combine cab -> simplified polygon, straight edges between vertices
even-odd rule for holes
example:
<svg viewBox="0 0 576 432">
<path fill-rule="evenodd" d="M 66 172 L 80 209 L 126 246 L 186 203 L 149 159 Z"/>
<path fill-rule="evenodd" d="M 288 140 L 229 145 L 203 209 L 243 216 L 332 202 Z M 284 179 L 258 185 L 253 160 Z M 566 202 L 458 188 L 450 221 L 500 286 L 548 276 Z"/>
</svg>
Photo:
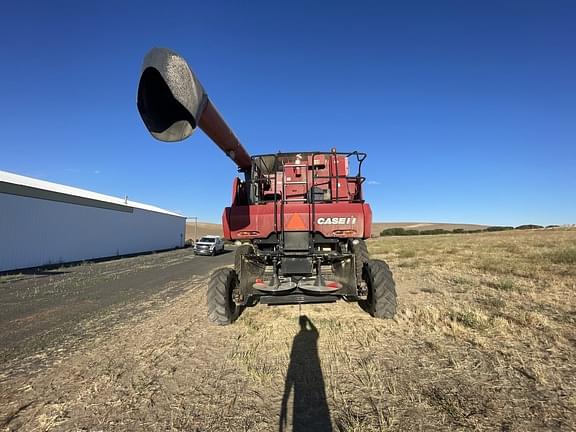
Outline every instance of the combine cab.
<svg viewBox="0 0 576 432">
<path fill-rule="evenodd" d="M 138 90 L 138 108 L 145 125 L 154 137 L 163 141 L 177 141 L 186 139 L 198 125 L 237 165 L 244 178 L 234 178 L 231 205 L 224 210 L 223 219 L 224 237 L 237 243 L 234 269 L 222 268 L 212 273 L 208 289 L 208 316 L 214 322 L 221 325 L 233 323 L 243 307 L 258 304 L 326 303 L 338 300 L 360 301 L 365 310 L 378 318 L 392 318 L 396 311 L 395 285 L 388 265 L 382 260 L 370 260 L 364 239 L 371 237 L 371 207 L 363 200 L 361 167 L 367 155 L 361 152 L 341 153 L 333 149 L 327 152 L 282 153 L 250 156 L 207 97 L 199 81 L 183 59 L 172 50 L 154 48 L 145 58 Z"/>
</svg>

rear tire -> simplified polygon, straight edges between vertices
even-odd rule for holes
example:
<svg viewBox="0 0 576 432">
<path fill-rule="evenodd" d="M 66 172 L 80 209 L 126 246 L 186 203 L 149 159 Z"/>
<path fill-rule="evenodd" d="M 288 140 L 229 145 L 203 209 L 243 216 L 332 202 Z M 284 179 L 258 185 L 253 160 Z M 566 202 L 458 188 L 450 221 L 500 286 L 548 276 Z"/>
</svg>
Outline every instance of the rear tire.
<svg viewBox="0 0 576 432">
<path fill-rule="evenodd" d="M 363 277 L 368 286 L 368 298 L 366 304 L 367 310 L 373 317 L 387 319 L 391 319 L 395 317 L 397 306 L 397 297 L 395 284 L 392 273 L 387 263 L 381 260 L 369 260 L 364 268 Z"/>
<path fill-rule="evenodd" d="M 357 239 L 358 243 L 354 244 L 353 240 L 349 240 L 349 250 L 355 255 L 356 277 L 357 283 L 360 284 L 363 276 L 363 270 L 365 265 L 370 259 L 368 250 L 365 241 L 361 239 Z"/>
<path fill-rule="evenodd" d="M 222 268 L 214 271 L 210 277 L 208 287 L 207 300 L 208 316 L 209 320 L 218 325 L 227 325 L 233 323 L 238 317 L 240 313 L 240 307 L 235 304 L 232 298 L 232 291 L 238 286 L 238 279 L 235 271 L 230 268 Z"/>
<path fill-rule="evenodd" d="M 243 244 L 239 246 L 238 246 L 235 252 L 235 255 L 234 268 L 237 274 L 239 279 L 241 279 L 242 256 L 248 254 L 253 254 L 254 252 L 254 248 L 252 245 L 248 244 Z"/>
</svg>

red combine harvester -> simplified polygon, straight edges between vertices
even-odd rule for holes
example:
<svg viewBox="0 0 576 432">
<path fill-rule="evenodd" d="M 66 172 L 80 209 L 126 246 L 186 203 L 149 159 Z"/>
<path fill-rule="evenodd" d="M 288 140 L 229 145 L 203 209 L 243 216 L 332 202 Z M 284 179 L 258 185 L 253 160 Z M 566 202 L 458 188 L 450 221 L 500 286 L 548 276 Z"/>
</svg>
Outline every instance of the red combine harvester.
<svg viewBox="0 0 576 432">
<path fill-rule="evenodd" d="M 361 167 L 367 154 L 361 152 L 341 153 L 333 149 L 327 152 L 282 153 L 250 156 L 210 101 L 199 81 L 182 57 L 168 49 L 154 48 L 145 57 L 138 89 L 138 110 L 147 128 L 156 139 L 163 141 L 179 141 L 189 137 L 198 126 L 236 163 L 244 178 L 234 178 L 231 207 L 225 208 L 222 219 L 225 238 L 239 244 L 235 253 L 235 267 L 218 269 L 211 276 L 208 288 L 208 314 L 211 321 L 221 325 L 230 324 L 238 317 L 242 308 L 260 303 L 267 304 L 322 303 L 338 300 L 359 301 L 365 310 L 379 318 L 392 318 L 396 311 L 396 291 L 391 271 L 383 260 L 370 260 L 364 239 L 370 238 L 372 213 L 363 197 Z M 356 172 L 350 174 L 353 165 Z"/>
</svg>

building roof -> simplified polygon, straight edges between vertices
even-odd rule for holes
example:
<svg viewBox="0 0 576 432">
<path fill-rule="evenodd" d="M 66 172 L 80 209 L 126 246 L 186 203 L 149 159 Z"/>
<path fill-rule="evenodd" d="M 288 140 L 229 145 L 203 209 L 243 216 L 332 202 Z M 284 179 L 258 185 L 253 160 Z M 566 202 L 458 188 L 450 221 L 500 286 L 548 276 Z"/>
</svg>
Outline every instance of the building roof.
<svg viewBox="0 0 576 432">
<path fill-rule="evenodd" d="M 20 175 L 4 171 L 0 171 L 0 184 L 20 186 L 29 190 L 47 191 L 64 196 L 74 197 L 78 197 L 84 200 L 109 204 L 115 207 L 122 208 L 129 210 L 135 208 L 174 216 L 183 217 L 183 215 L 150 205 L 94 192 L 82 189 L 50 182 Z"/>
</svg>

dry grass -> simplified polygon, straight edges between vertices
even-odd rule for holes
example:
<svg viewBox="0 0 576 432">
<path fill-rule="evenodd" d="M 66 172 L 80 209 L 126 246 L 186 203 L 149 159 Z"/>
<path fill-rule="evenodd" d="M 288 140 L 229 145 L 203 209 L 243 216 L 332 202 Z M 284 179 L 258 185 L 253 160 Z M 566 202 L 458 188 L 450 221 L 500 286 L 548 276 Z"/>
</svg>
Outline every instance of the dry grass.
<svg viewBox="0 0 576 432">
<path fill-rule="evenodd" d="M 399 312 L 395 321 L 372 320 L 355 304 L 258 307 L 247 309 L 235 325 L 221 328 L 206 324 L 204 281 L 191 282 L 188 293 L 170 301 L 158 312 L 114 329 L 38 376 L 11 382 L 0 402 L 11 417 L 5 428 L 32 430 L 235 430 L 266 431 L 278 429 L 287 373 L 295 361 L 301 378 L 288 397 L 287 429 L 307 414 L 310 424 L 321 420 L 298 406 L 298 401 L 325 400 L 335 431 L 430 430 L 572 430 L 576 420 L 576 299 L 576 267 L 572 261 L 576 238 L 574 229 L 423 237 L 389 237 L 369 242 L 373 257 L 387 259 L 395 274 L 399 292 Z M 299 330 L 298 317 L 304 313 L 317 328 L 319 336 L 299 351 L 293 352 Z M 321 364 L 321 372 L 311 366 Z"/>
</svg>

